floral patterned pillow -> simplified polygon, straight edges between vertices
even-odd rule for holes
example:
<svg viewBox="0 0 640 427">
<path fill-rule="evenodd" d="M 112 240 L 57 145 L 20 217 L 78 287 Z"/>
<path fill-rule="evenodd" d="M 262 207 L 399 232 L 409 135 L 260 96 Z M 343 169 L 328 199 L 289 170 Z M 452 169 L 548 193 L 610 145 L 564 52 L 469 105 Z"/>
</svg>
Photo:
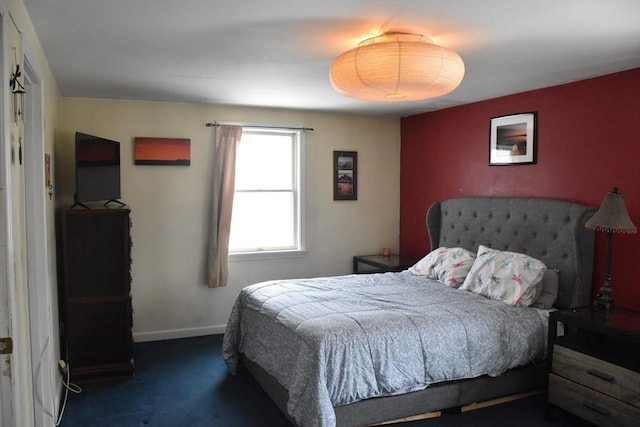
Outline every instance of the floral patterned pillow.
<svg viewBox="0 0 640 427">
<path fill-rule="evenodd" d="M 426 276 L 444 283 L 452 287 L 457 288 L 463 283 L 466 276 L 473 264 L 475 259 L 475 254 L 472 252 L 463 248 L 451 248 L 441 247 L 428 254 L 408 270 L 414 274 Z"/>
<path fill-rule="evenodd" d="M 460 289 L 468 290 L 479 294 L 491 299 L 499 300 L 511 305 L 528 307 L 536 301 L 542 285 L 542 278 L 546 268 L 545 264 L 534 258 L 519 253 L 496 250 L 480 245 L 478 251 L 476 259 L 473 265 Z"/>
</svg>

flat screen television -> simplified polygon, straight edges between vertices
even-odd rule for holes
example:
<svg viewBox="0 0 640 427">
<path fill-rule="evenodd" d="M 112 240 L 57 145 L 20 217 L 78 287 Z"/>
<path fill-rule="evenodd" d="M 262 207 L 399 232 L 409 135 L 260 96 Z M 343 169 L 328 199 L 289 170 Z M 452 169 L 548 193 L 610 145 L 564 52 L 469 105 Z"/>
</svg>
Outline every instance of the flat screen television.
<svg viewBox="0 0 640 427">
<path fill-rule="evenodd" d="M 80 205 L 86 207 L 83 202 L 104 201 L 105 206 L 112 202 L 125 205 L 118 200 L 121 196 L 120 165 L 120 142 L 82 133 L 77 131 L 75 136 L 76 174 L 76 190 L 74 198 L 74 205 Z"/>
</svg>

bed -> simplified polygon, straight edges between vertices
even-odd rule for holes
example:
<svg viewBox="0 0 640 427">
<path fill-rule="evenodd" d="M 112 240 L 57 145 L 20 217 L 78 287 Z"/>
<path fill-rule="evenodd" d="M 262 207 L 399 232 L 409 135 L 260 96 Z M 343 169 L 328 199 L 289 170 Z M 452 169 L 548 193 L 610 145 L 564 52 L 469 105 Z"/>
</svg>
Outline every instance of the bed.
<svg viewBox="0 0 640 427">
<path fill-rule="evenodd" d="M 223 354 L 230 373 L 245 366 L 294 425 L 308 426 L 368 425 L 440 410 L 445 410 L 500 397 L 544 388 L 546 384 L 546 310 L 516 306 L 469 291 L 467 280 L 458 288 L 413 271 L 263 282 L 243 289 L 232 310 L 223 342 Z M 558 290 L 554 308 L 576 307 L 588 304 L 591 286 L 594 235 L 584 224 L 596 209 L 564 200 L 534 198 L 467 197 L 436 202 L 427 210 L 426 221 L 431 248 L 454 248 L 471 252 L 479 258 L 488 252 L 521 254 L 542 262 L 546 274 L 555 270 Z M 471 272 L 480 264 L 473 261 Z"/>
</svg>

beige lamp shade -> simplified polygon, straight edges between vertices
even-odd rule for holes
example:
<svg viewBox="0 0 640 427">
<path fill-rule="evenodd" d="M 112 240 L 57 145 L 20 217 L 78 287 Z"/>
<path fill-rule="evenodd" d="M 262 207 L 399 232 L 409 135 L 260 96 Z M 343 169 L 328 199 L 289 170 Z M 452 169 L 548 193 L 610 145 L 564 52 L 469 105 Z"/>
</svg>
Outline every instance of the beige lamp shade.
<svg viewBox="0 0 640 427">
<path fill-rule="evenodd" d="M 637 229 L 631 220 L 627 212 L 623 196 L 615 186 L 612 192 L 606 194 L 601 205 L 594 215 L 585 224 L 586 228 L 602 231 L 621 233 L 636 233 Z"/>
<path fill-rule="evenodd" d="M 442 96 L 454 90 L 462 81 L 465 70 L 464 63 L 457 53 L 444 47 L 433 44 L 430 38 L 416 34 L 391 32 L 365 40 L 355 48 L 338 56 L 332 64 L 330 70 L 330 81 L 334 88 L 345 96 L 367 101 L 412 101 Z"/>
</svg>

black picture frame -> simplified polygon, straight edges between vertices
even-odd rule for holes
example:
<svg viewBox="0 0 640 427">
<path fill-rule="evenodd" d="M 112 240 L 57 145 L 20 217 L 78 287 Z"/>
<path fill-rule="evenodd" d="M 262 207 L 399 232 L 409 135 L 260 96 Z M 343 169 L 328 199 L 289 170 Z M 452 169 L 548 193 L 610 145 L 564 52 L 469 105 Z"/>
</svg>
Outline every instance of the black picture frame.
<svg viewBox="0 0 640 427">
<path fill-rule="evenodd" d="M 489 165 L 518 165 L 535 164 L 537 160 L 537 116 L 536 112 L 527 112 L 491 118 L 490 123 L 489 156 Z"/>
<path fill-rule="evenodd" d="M 353 151 L 334 151 L 333 154 L 333 196 L 334 200 L 357 200 L 357 152 Z"/>
</svg>

